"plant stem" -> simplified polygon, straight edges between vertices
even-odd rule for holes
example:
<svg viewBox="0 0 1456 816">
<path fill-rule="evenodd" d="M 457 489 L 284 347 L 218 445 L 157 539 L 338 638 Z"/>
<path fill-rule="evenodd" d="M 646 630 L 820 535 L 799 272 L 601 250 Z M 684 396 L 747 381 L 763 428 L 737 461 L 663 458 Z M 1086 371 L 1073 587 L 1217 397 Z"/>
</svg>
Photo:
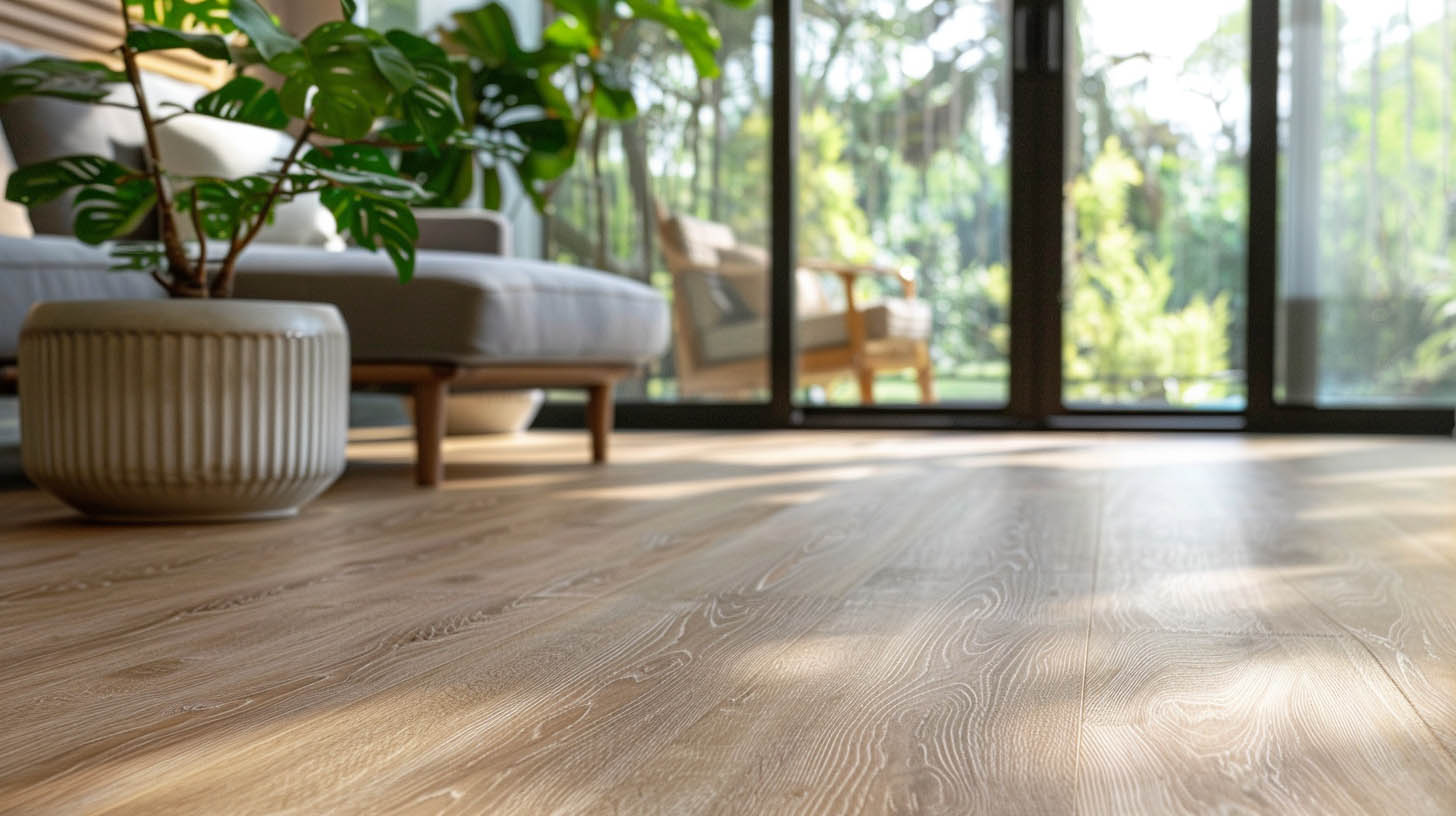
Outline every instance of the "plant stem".
<svg viewBox="0 0 1456 816">
<path fill-rule="evenodd" d="M 281 193 L 289 171 L 312 132 L 311 113 L 279 169 L 279 175 L 263 204 L 256 219 L 244 234 L 234 234 L 218 275 L 212 284 L 211 293 L 213 297 L 230 297 L 236 272 L 236 263 L 243 249 L 254 239 L 265 223 L 270 212 Z"/>
<path fill-rule="evenodd" d="M 131 22 L 127 8 L 127 0 L 120 0 L 119 4 L 123 25 L 123 37 L 120 50 L 129 84 L 132 86 L 146 139 L 146 160 L 156 191 L 162 239 L 169 267 L 167 291 L 174 297 L 206 297 L 205 268 L 200 264 L 195 268 L 191 268 L 177 230 L 175 219 L 160 162 L 160 154 L 155 127 L 147 102 L 135 54 L 126 43 L 126 36 L 130 32 Z"/>
<path fill-rule="evenodd" d="M 196 183 L 190 190 L 191 198 L 191 220 L 199 247 L 198 257 L 196 262 L 197 268 L 206 270 L 207 246 L 206 237 L 201 222 L 199 203 Z"/>
</svg>

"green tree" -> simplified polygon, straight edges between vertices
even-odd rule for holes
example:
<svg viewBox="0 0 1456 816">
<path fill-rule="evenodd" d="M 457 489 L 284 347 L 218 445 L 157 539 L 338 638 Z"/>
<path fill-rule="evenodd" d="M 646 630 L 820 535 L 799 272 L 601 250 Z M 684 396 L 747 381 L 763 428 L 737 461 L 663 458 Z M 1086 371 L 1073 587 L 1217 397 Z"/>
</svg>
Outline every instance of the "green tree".
<svg viewBox="0 0 1456 816">
<path fill-rule="evenodd" d="M 1211 299 L 1196 293 L 1180 308 L 1169 307 L 1174 288 L 1171 259 L 1149 253 L 1147 238 L 1128 221 L 1130 193 L 1143 183 L 1143 174 L 1116 138 L 1109 139 L 1086 173 L 1071 183 L 1070 195 L 1077 222 L 1078 239 L 1067 272 L 1071 304 L 1064 327 L 1064 367 L 1073 399 L 1167 403 L 1201 402 L 1220 396 L 1212 384 L 1228 370 L 1229 295 L 1223 292 Z"/>
</svg>

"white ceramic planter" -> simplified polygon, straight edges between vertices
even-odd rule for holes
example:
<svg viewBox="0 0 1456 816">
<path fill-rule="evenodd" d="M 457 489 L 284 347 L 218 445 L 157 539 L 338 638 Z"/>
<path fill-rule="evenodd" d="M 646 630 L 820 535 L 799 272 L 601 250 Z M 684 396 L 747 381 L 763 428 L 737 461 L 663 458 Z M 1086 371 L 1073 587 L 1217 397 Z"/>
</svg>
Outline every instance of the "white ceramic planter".
<svg viewBox="0 0 1456 816">
<path fill-rule="evenodd" d="M 215 300 L 51 301 L 33 306 L 22 328 L 19 351 L 22 466 L 32 480 L 89 516 L 109 521 L 223 521 L 291 516 L 336 480 L 345 465 L 349 382 L 349 337 L 339 312 L 331 305 L 265 301 Z"/>
</svg>

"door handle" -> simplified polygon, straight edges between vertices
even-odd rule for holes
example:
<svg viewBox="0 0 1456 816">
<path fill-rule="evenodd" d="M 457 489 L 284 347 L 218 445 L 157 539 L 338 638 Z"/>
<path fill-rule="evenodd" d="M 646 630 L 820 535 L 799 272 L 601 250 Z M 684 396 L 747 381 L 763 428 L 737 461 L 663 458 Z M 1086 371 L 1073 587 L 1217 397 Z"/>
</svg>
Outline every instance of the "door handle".
<svg viewBox="0 0 1456 816">
<path fill-rule="evenodd" d="M 1024 6 L 1020 6 L 1015 9 L 1013 23 L 1013 38 L 1014 70 L 1018 73 L 1025 73 L 1029 70 L 1030 60 L 1028 53 L 1028 42 L 1029 38 L 1028 27 L 1029 9 Z"/>
<path fill-rule="evenodd" d="M 1046 56 L 1045 63 L 1047 72 L 1053 74 L 1059 73 L 1062 68 L 1062 26 L 1061 3 L 1054 2 L 1046 7 Z"/>
<path fill-rule="evenodd" d="M 1013 13 L 1013 66 L 1016 73 L 1056 74 L 1062 70 L 1062 15 L 1060 1 L 1034 6 L 1020 4 Z"/>
</svg>

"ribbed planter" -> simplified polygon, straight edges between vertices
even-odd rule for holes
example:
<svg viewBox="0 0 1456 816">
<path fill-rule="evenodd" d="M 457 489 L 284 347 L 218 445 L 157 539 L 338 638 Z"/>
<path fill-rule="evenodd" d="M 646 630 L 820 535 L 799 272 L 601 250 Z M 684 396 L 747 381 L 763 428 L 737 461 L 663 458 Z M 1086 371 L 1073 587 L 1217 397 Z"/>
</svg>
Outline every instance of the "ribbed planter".
<svg viewBox="0 0 1456 816">
<path fill-rule="evenodd" d="M 19 350 L 22 466 L 33 481 L 92 518 L 122 521 L 223 521 L 291 516 L 336 480 L 345 465 L 349 382 L 349 337 L 338 311 L 330 305 L 263 301 L 51 301 L 33 306 L 22 329 Z"/>
</svg>

